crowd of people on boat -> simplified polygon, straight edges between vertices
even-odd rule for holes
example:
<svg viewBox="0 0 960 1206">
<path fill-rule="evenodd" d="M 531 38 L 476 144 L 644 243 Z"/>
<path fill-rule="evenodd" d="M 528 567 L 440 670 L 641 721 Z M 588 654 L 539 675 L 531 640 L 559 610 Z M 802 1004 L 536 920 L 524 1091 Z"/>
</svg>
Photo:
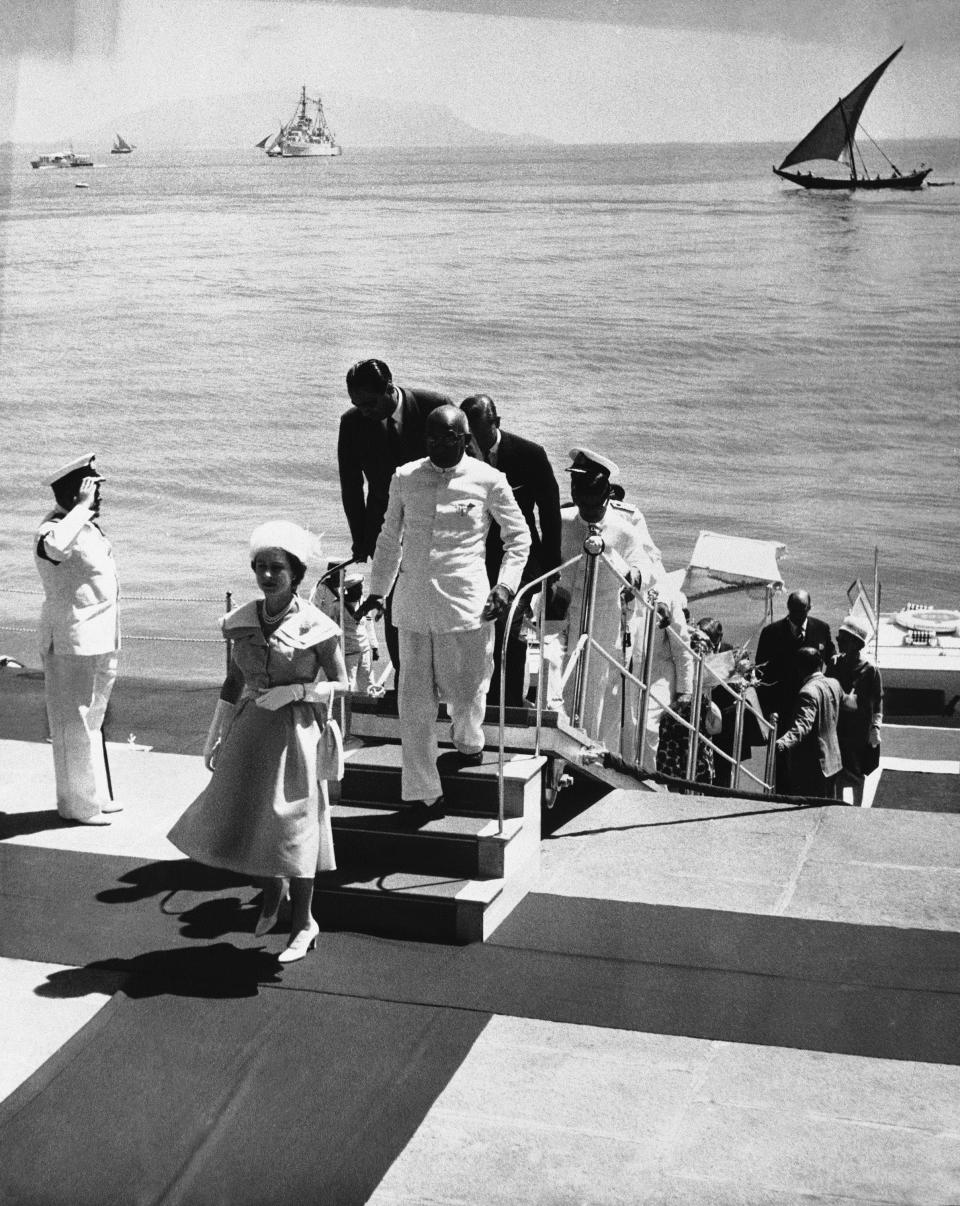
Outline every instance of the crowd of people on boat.
<svg viewBox="0 0 960 1206">
<path fill-rule="evenodd" d="M 249 560 L 260 597 L 226 614 L 219 624 L 232 656 L 202 753 L 212 779 L 168 834 L 175 846 L 198 862 L 252 877 L 264 888 L 257 935 L 273 929 L 285 899 L 290 901 L 290 939 L 281 961 L 301 959 L 316 943 L 318 928 L 312 913 L 314 874 L 335 867 L 327 783 L 344 773 L 339 699 L 349 692 L 390 693 L 400 724 L 402 799 L 428 818 L 444 813 L 436 719 L 438 703 L 446 705 L 456 766 L 481 763 L 487 703 L 523 708 L 531 704 L 527 627 L 538 616 L 545 701 L 605 750 L 683 790 L 687 781 L 729 787 L 733 767 L 766 739 L 758 717 L 767 717 L 775 734 L 777 791 L 830 800 L 847 784 L 859 803 L 865 778 L 877 764 L 882 716 L 881 675 L 864 655 L 869 633 L 855 616 L 847 617 L 834 640 L 802 589 L 788 596 L 787 616 L 762 630 L 752 671 L 723 640 L 722 621 L 708 616 L 693 622 L 682 592 L 667 573 L 641 510 L 626 501 L 616 461 L 580 444 L 569 451 L 570 502 L 562 504 L 557 478 L 543 446 L 502 428 L 496 403 L 486 394 L 471 394 L 458 405 L 442 393 L 398 385 L 382 359 L 353 364 L 345 379 L 350 405 L 340 419 L 336 456 L 351 556 L 324 561 L 318 540 L 297 522 L 268 518 L 250 535 Z M 59 814 L 67 820 L 103 826 L 121 806 L 112 799 L 101 733 L 120 649 L 119 590 L 112 550 L 100 524 L 103 477 L 87 453 L 47 477 L 56 503 L 35 533 L 34 558 L 44 591 L 40 635 Z M 725 674 L 696 675 L 697 657 L 722 658 Z M 745 723 L 727 676 L 757 704 Z M 309 598 L 300 592 L 309 570 L 325 567 Z M 690 776 L 690 741 L 698 718 L 698 749 Z M 590 615 L 592 643 L 581 632 Z M 600 551 L 609 573 L 596 571 Z"/>
</svg>

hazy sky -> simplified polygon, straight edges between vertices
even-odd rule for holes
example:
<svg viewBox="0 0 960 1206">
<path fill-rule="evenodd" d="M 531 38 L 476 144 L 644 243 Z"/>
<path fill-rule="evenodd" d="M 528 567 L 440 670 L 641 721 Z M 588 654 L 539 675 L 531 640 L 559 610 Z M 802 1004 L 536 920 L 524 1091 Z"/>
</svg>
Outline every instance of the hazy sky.
<svg viewBox="0 0 960 1206">
<path fill-rule="evenodd" d="M 351 4 L 279 0 L 1 0 L 3 24 L 0 70 L 0 136 L 23 142 L 61 137 L 66 128 L 95 128 L 167 100 L 297 87 L 304 80 L 326 92 L 445 105 L 456 117 L 482 129 L 575 142 L 690 140 L 789 140 L 798 138 L 838 94 L 846 91 L 903 41 L 905 48 L 871 102 L 866 126 L 876 138 L 960 132 L 960 0 L 579 0 L 426 0 L 406 6 L 363 0 Z"/>
</svg>

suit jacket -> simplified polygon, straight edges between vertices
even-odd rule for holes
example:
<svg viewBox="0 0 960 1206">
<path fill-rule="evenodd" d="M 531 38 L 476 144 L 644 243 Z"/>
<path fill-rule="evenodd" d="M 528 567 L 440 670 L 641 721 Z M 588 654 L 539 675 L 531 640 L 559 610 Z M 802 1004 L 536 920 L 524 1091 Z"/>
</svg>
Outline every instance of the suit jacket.
<svg viewBox="0 0 960 1206">
<path fill-rule="evenodd" d="M 496 452 L 496 468 L 506 476 L 530 532 L 531 550 L 523 575 L 523 582 L 530 581 L 561 564 L 561 527 L 559 487 L 544 448 L 535 442 L 502 430 Z M 486 563 L 490 584 L 496 583 L 503 554 L 503 545 L 499 525 L 492 522 L 487 538 Z"/>
<path fill-rule="evenodd" d="M 392 474 L 400 465 L 427 455 L 424 438 L 426 415 L 439 406 L 452 403 L 450 397 L 431 391 L 401 387 L 400 430 L 395 436 L 388 429 L 388 420 L 368 420 L 353 406 L 341 415 L 337 450 L 342 502 L 350 531 L 353 557 L 363 560 L 373 555 L 386 510 Z"/>
<path fill-rule="evenodd" d="M 766 715 L 776 711 L 780 719 L 779 728 L 782 732 L 792 713 L 800 686 L 800 676 L 796 664 L 796 654 L 801 647 L 810 646 L 819 650 L 825 666 L 829 665 L 836 651 L 828 625 L 817 617 L 807 616 L 805 634 L 801 640 L 796 637 L 787 616 L 768 625 L 762 630 L 757 644 L 756 663 L 762 677 L 762 685 L 758 693 Z"/>
<path fill-rule="evenodd" d="M 817 783 L 817 770 L 826 779 L 840 772 L 842 763 L 837 733 L 839 714 L 843 693 L 841 686 L 837 681 L 819 672 L 810 677 L 800 688 L 791 724 L 778 742 L 779 749 L 790 752 L 790 780 L 799 794 L 804 794 L 803 787 Z"/>
</svg>

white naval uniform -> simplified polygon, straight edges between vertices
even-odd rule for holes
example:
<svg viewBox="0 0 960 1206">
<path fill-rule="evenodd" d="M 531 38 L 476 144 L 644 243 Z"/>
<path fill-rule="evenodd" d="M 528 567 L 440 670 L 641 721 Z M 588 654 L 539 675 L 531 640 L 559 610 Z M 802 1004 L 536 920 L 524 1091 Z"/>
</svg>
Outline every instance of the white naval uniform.
<svg viewBox="0 0 960 1206">
<path fill-rule="evenodd" d="M 455 467 L 440 470 L 426 457 L 401 466 L 393 476 L 384 523 L 377 542 L 370 578 L 370 593 L 386 597 L 396 577 L 392 615 L 399 631 L 401 672 L 398 699 L 403 756 L 402 799 L 429 800 L 441 795 L 435 728 L 437 701 L 445 702 L 451 718 L 454 745 L 466 754 L 482 751 L 486 695 L 492 673 L 493 623 L 480 620 L 490 589 L 486 568 L 486 538 L 491 519 L 499 523 L 504 550 L 497 584 L 517 591 L 531 544 L 529 530 L 504 473 L 465 455 Z"/>
<path fill-rule="evenodd" d="M 628 684 L 626 709 L 622 707 L 624 680 L 595 649 L 591 654 L 581 727 L 611 752 L 633 758 L 631 746 L 635 744 L 635 689 Z M 661 591 L 667 586 L 661 555 L 650 535 L 644 516 L 638 509 L 611 501 L 600 524 L 605 553 L 619 573 L 628 578 L 631 570 L 640 572 L 643 590 L 653 587 Z M 593 633 L 594 639 L 622 665 L 624 655 L 620 596 L 621 584 L 605 568 L 598 567 Z M 571 593 L 571 603 L 560 635 L 566 651 L 571 652 L 578 636 L 586 577 L 584 560 L 563 571 L 561 582 Z M 581 552 L 590 528 L 573 505 L 562 508 L 561 558 L 565 561 Z M 575 672 L 568 678 L 564 693 L 564 708 L 572 715 L 576 677 Z M 671 623 L 683 627 L 682 601 L 673 595 L 668 603 L 672 611 Z M 624 740 L 621 746 L 621 711 L 624 715 Z M 632 635 L 636 635 L 637 623 L 632 617 L 630 624 Z"/>
<path fill-rule="evenodd" d="M 100 731 L 116 675 L 120 642 L 117 576 L 111 547 L 87 507 L 80 504 L 67 513 L 58 507 L 43 520 L 34 539 L 34 557 L 45 595 L 38 632 L 45 679 L 45 697 L 54 757 L 58 812 L 66 819 L 85 820 L 95 816 L 110 800 Z"/>
</svg>

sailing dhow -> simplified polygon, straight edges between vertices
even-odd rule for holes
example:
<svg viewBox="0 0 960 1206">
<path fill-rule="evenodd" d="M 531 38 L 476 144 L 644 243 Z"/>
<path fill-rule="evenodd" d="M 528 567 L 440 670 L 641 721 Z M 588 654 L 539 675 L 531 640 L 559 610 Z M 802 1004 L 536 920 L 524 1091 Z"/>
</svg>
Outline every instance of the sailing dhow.
<svg viewBox="0 0 960 1206">
<path fill-rule="evenodd" d="M 134 144 L 129 144 L 118 132 L 115 137 L 115 142 L 111 149 L 111 154 L 130 154 L 135 148 Z"/>
<path fill-rule="evenodd" d="M 892 174 L 869 176 L 860 153 L 861 168 L 858 173 L 855 155 L 860 151 L 855 141 L 855 135 L 864 108 L 874 88 L 889 65 L 903 49 L 902 44 L 850 92 L 839 100 L 773 171 L 782 178 L 808 189 L 839 190 L 862 189 L 873 190 L 886 189 L 913 190 L 921 188 L 931 169 L 925 167 L 903 174 L 877 146 L 890 166 Z M 824 176 L 785 170 L 794 166 L 816 160 L 830 160 L 842 162 L 849 167 L 849 177 Z"/>
</svg>

